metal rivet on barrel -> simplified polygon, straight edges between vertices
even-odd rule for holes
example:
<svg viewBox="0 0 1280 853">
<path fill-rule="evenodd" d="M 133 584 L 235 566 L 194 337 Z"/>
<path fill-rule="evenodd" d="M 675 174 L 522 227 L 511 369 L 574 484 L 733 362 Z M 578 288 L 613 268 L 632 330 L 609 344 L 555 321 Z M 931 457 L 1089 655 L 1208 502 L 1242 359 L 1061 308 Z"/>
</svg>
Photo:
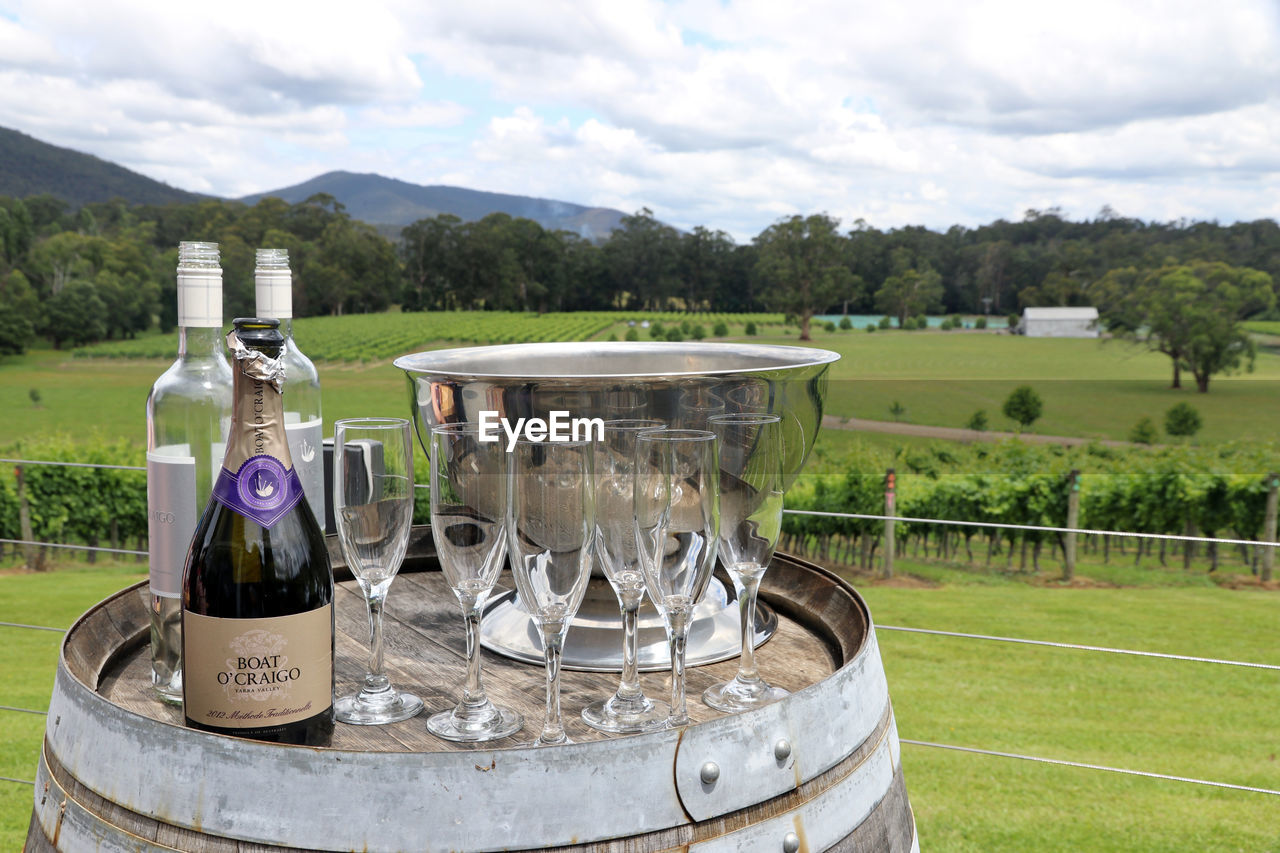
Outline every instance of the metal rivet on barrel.
<svg viewBox="0 0 1280 853">
<path fill-rule="evenodd" d="M 703 764 L 700 770 L 700 778 L 703 783 L 707 785 L 714 785 L 720 776 L 720 768 L 715 762 L 709 761 Z"/>
<path fill-rule="evenodd" d="M 791 744 L 785 737 L 777 741 L 774 746 L 774 757 L 779 762 L 785 761 L 791 756 L 792 748 Z"/>
<path fill-rule="evenodd" d="M 785 853 L 798 853 L 800 846 L 800 837 L 794 832 L 788 832 L 784 838 L 782 848 Z"/>
</svg>

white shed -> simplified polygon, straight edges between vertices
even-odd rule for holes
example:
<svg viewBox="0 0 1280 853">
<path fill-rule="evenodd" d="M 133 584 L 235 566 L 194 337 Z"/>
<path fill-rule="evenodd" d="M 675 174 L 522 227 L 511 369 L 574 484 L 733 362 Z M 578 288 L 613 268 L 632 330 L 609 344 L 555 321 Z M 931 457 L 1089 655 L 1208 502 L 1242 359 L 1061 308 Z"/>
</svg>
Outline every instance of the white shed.
<svg viewBox="0 0 1280 853">
<path fill-rule="evenodd" d="M 1018 331 L 1029 337 L 1061 337 L 1098 338 L 1100 333 L 1099 313 L 1095 307 L 1040 307 L 1025 309 Z"/>
</svg>

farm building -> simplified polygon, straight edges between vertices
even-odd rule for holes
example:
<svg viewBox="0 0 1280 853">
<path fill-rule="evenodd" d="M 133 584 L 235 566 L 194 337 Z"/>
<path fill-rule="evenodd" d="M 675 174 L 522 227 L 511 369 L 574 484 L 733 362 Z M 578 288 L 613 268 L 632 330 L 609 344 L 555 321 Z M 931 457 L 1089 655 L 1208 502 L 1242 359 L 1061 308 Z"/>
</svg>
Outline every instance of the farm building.
<svg viewBox="0 0 1280 853">
<path fill-rule="evenodd" d="M 1029 337 L 1064 337 L 1097 338 L 1100 332 L 1099 313 L 1095 307 L 1042 307 L 1024 309 L 1023 317 L 1017 328 L 1018 332 Z"/>
</svg>

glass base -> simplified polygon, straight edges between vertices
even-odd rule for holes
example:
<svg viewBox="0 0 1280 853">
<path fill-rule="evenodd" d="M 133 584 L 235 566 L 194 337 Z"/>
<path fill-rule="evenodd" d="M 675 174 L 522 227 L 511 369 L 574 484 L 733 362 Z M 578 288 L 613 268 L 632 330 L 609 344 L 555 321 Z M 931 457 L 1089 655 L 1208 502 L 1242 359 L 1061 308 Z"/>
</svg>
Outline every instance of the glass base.
<svg viewBox="0 0 1280 853">
<path fill-rule="evenodd" d="M 704 704 L 714 709 L 729 713 L 735 713 L 760 707 L 782 699 L 790 694 L 784 689 L 771 686 L 762 680 L 751 682 L 743 681 L 735 677 L 733 680 L 715 685 L 704 692 L 701 698 Z"/>
<path fill-rule="evenodd" d="M 590 727 L 602 732 L 625 734 L 651 732 L 666 728 L 671 709 L 667 703 L 651 700 L 643 696 L 633 702 L 620 701 L 616 695 L 607 699 L 598 701 L 587 706 L 581 712 L 582 721 Z"/>
<path fill-rule="evenodd" d="M 558 740 L 548 741 L 539 736 L 540 737 L 536 739 L 529 745 L 532 747 L 540 747 L 555 746 L 572 744 L 575 742 L 566 736 Z"/>
<path fill-rule="evenodd" d="M 487 707 L 476 709 L 467 709 L 467 713 L 459 713 L 459 708 L 434 714 L 427 720 L 427 729 L 435 736 L 454 742 L 480 742 L 508 737 L 520 730 L 524 722 L 522 715 L 508 708 L 486 703 Z"/>
<path fill-rule="evenodd" d="M 421 712 L 424 706 L 422 700 L 408 693 L 398 693 L 392 689 L 385 701 L 370 701 L 366 694 L 355 694 L 341 697 L 335 703 L 335 718 L 342 722 L 355 725 L 378 725 L 398 722 L 412 718 Z"/>
</svg>

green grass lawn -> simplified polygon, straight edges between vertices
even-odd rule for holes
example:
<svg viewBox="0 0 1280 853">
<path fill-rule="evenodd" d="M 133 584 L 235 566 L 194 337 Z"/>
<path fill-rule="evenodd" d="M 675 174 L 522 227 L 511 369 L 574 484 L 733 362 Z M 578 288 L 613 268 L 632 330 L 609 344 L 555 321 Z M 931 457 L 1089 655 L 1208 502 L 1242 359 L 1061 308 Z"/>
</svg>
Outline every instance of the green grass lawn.
<svg viewBox="0 0 1280 853">
<path fill-rule="evenodd" d="M 1189 376 L 1182 391 L 1169 390 L 1169 359 L 1122 342 L 1075 339 L 1032 339 L 1004 334 L 925 332 L 826 332 L 815 328 L 812 345 L 841 352 L 842 358 L 831 370 L 826 411 L 837 416 L 890 420 L 889 406 L 896 401 L 905 406 L 904 422 L 960 428 L 977 409 L 986 410 L 991 430 L 1011 429 L 1014 425 L 999 412 L 1004 400 L 1016 385 L 1031 384 L 1044 399 L 1045 411 L 1032 430 L 1044 434 L 1123 439 L 1142 416 L 1162 425 L 1165 411 L 1177 402 L 1189 402 L 1200 411 L 1205 425 L 1196 440 L 1204 444 L 1233 440 L 1273 440 L 1280 411 L 1280 354 L 1261 352 L 1255 373 L 1213 379 L 1209 394 L 1197 394 Z M 58 431 L 84 432 L 86 426 L 110 438 L 122 437 L 142 445 L 142 412 L 149 386 L 166 365 L 164 360 L 74 359 L 65 353 L 43 350 L 0 360 L 0 447 L 23 437 Z M 326 420 L 373 413 L 400 413 L 408 410 L 406 379 L 388 361 L 363 364 L 321 363 L 320 368 Z M 793 332 L 740 339 L 747 342 L 797 344 Z M 900 438 L 867 440 L 890 445 L 905 443 Z M 32 388 L 40 394 L 38 405 L 29 398 Z"/>
<path fill-rule="evenodd" d="M 72 359 L 68 354 L 43 349 L 19 358 L 0 358 L 0 410 L 6 413 L 0 420 L 0 448 L 22 439 L 57 432 L 81 435 L 94 431 L 109 439 L 124 438 L 143 448 L 145 444 L 145 403 L 151 385 L 170 363 L 163 360 Z M 336 418 L 409 413 L 409 394 L 406 376 L 389 364 L 320 365 L 327 434 Z M 30 389 L 38 389 L 39 405 L 31 401 Z"/>
<path fill-rule="evenodd" d="M 41 574 L 0 572 L 0 621 L 65 628 L 90 606 L 123 587 L 145 578 L 145 568 L 132 563 L 111 566 L 66 568 Z M 44 711 L 49 703 L 62 635 L 54 632 L 0 626 L 0 705 Z M 33 780 L 45 726 L 44 716 L 0 709 L 0 777 Z M 32 786 L 0 781 L 0 850 L 21 850 L 33 804 Z"/>
<path fill-rule="evenodd" d="M 929 588 L 859 584 L 881 629 L 878 633 L 901 737 L 1262 787 L 1280 790 L 1274 710 L 1280 703 L 1280 681 L 1274 672 L 911 634 L 889 630 L 885 626 L 907 626 L 1089 644 L 1280 664 L 1280 651 L 1274 642 L 1278 606 L 1273 594 L 1212 588 L 1060 589 L 1008 579 L 980 584 L 955 583 Z M 904 745 L 902 759 L 924 849 L 933 851 L 1280 850 L 1280 808 L 1271 796 Z M 0 575 L 0 620 L 63 627 L 105 595 L 140 578 L 135 565 Z M 0 705 L 45 709 L 49 700 L 60 634 L 0 627 Z M 0 776 L 32 779 L 45 720 L 37 716 L 0 710 Z M 0 849 L 18 849 L 30 818 L 32 788 L 0 781 Z M 925 567 L 903 561 L 902 571 L 920 573 Z"/>
<path fill-rule="evenodd" d="M 1003 751 L 1280 790 L 1279 743 L 1271 710 L 1280 699 L 1280 680 L 1270 671 L 883 631 L 878 632 L 902 738 Z M 924 849 L 965 851 L 1190 850 L 1280 850 L 1280 808 L 1275 797 L 906 745 L 903 763 Z M 1280 653 L 1273 641 L 1279 605 L 1273 594 L 1215 589 L 1053 589 L 1009 583 L 917 589 L 878 586 L 862 587 L 878 623 L 1280 664 Z"/>
<path fill-rule="evenodd" d="M 1029 383 L 1044 400 L 1044 415 L 1032 426 L 1036 433 L 1094 438 L 1126 439 L 1132 426 L 1144 415 L 1162 427 L 1166 410 L 1180 401 L 1197 407 L 1205 423 L 1196 440 L 1205 443 L 1235 440 L 1271 440 L 1276 436 L 1272 425 L 1280 412 L 1280 355 L 1260 353 L 1254 373 L 1214 377 L 1208 394 L 1197 394 L 1191 375 L 1184 373 L 1183 390 L 1170 390 L 1171 361 L 1123 342 L 1080 339 L 1036 339 L 997 333 L 897 332 L 815 332 L 811 345 L 839 352 L 843 358 L 832 367 L 826 407 L 833 415 L 891 421 L 890 405 L 898 400 L 905 408 L 904 422 L 961 428 L 978 408 L 987 411 L 990 430 L 1010 430 L 1016 426 L 1000 412 L 1004 401 L 1015 387 Z M 795 333 L 749 339 L 758 342 L 796 345 Z"/>
</svg>

